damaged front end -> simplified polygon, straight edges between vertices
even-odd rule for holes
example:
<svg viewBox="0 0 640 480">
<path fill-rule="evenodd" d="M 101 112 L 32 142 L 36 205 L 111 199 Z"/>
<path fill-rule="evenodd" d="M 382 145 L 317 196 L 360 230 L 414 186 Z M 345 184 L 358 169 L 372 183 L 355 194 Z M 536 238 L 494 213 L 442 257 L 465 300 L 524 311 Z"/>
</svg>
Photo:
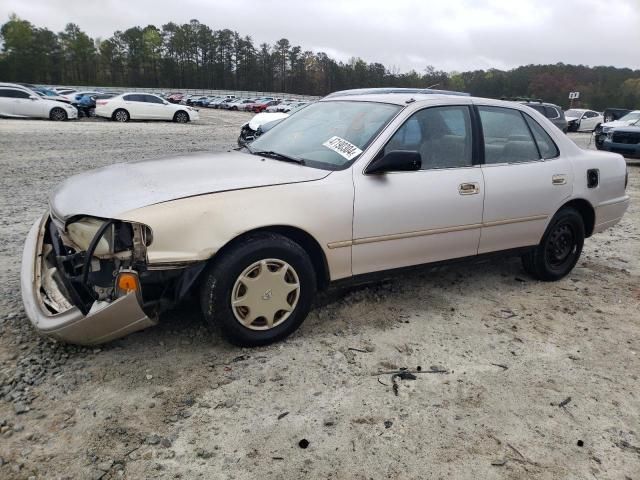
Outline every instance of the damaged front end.
<svg viewBox="0 0 640 480">
<path fill-rule="evenodd" d="M 156 269 L 148 265 L 146 250 L 153 240 L 151 230 L 142 224 L 90 217 L 76 217 L 64 222 L 52 216 L 46 215 L 34 224 L 26 240 L 23 257 L 21 281 L 23 300 L 27 314 L 37 330 L 44 334 L 70 343 L 87 344 L 103 343 L 155 324 L 158 313 L 176 303 L 194 282 L 204 265 L 177 265 Z"/>
</svg>

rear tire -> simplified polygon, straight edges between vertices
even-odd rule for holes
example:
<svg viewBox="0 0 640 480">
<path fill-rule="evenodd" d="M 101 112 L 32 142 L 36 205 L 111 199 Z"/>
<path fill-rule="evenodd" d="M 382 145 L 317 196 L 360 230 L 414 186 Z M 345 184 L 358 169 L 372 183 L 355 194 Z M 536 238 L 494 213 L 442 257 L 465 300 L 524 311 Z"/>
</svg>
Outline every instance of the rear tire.
<svg viewBox="0 0 640 480">
<path fill-rule="evenodd" d="M 205 321 L 209 326 L 218 327 L 229 342 L 239 346 L 250 347 L 270 344 L 285 338 L 294 332 L 307 316 L 316 293 L 316 275 L 310 258 L 302 247 L 288 238 L 278 234 L 264 232 L 253 234 L 243 239 L 214 260 L 204 276 L 204 281 L 201 287 L 201 305 Z"/>
<path fill-rule="evenodd" d="M 566 276 L 574 268 L 580 257 L 582 250 L 585 236 L 584 223 L 581 214 L 572 208 L 562 208 L 554 217 L 550 223 L 539 245 L 522 257 L 523 266 L 526 272 L 538 279 L 544 281 L 556 281 Z"/>
<path fill-rule="evenodd" d="M 130 116 L 128 112 L 126 110 L 122 109 L 117 109 L 113 114 L 112 118 L 114 121 L 123 122 L 127 122 L 130 120 Z"/>
<path fill-rule="evenodd" d="M 62 108 L 58 107 L 54 107 L 50 112 L 50 114 L 49 118 L 54 121 L 66 121 L 68 118 L 66 111 Z"/>
</svg>

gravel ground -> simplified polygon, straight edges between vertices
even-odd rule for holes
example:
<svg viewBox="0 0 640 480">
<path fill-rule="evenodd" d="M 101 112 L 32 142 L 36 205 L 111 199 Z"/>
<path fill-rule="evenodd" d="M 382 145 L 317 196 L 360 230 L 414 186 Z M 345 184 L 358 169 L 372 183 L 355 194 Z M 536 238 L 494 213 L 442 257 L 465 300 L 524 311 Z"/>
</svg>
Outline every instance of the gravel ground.
<svg viewBox="0 0 640 480">
<path fill-rule="evenodd" d="M 117 124 L 98 120 L 67 122 L 0 120 L 0 155 L 2 198 L 0 210 L 0 479 L 220 478 L 239 479 L 278 478 L 376 479 L 381 478 L 640 479 L 640 399 L 637 387 L 640 373 L 640 261 L 640 169 L 630 168 L 631 209 L 619 225 L 587 241 L 581 261 L 570 277 L 556 283 L 538 283 L 524 274 L 517 259 L 418 271 L 365 287 L 333 290 L 322 296 L 303 327 L 285 343 L 246 351 L 231 347 L 204 329 L 196 306 L 188 302 L 163 317 L 158 326 L 95 349 L 63 345 L 36 336 L 25 317 L 19 294 L 19 264 L 23 239 L 32 221 L 46 208 L 46 193 L 65 177 L 84 170 L 116 162 L 190 151 L 217 151 L 233 147 L 240 126 L 249 114 L 206 110 L 198 124 L 144 123 Z M 375 372 L 400 368 L 421 369 L 414 380 L 399 380 L 395 396 L 390 375 Z M 577 134 L 571 137 L 586 147 L 590 136 Z"/>
</svg>

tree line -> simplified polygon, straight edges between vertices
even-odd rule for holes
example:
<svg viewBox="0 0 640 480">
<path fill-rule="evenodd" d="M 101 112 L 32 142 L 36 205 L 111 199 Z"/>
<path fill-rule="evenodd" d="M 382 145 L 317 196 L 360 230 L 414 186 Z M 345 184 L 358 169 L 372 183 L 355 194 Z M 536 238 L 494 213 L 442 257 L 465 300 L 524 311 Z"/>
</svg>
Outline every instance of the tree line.
<svg viewBox="0 0 640 480">
<path fill-rule="evenodd" d="M 122 31 L 117 31 L 108 39 L 93 39 L 73 23 L 67 24 L 64 30 L 57 33 L 11 14 L 8 21 L 1 25 L 0 80 L 36 83 L 160 88 L 170 90 L 181 88 L 286 92 L 294 94 L 323 95 L 337 90 L 371 87 L 434 87 L 468 92 L 473 95 L 496 98 L 522 96 L 541 99 L 567 107 L 569 91 L 581 91 L 581 105 L 600 110 L 609 107 L 640 108 L 640 70 L 602 66 L 594 67 L 564 64 L 523 66 L 507 71 L 495 69 L 460 72 L 444 72 L 427 65 L 423 71 L 400 72 L 378 63 L 369 63 L 360 58 L 354 58 L 347 62 L 337 61 L 325 53 L 306 50 L 283 38 L 272 44 L 264 43 L 255 45 L 251 37 L 228 29 L 215 30 L 195 19 L 185 24 L 168 23 L 159 28 L 153 25 L 132 27 Z"/>
</svg>

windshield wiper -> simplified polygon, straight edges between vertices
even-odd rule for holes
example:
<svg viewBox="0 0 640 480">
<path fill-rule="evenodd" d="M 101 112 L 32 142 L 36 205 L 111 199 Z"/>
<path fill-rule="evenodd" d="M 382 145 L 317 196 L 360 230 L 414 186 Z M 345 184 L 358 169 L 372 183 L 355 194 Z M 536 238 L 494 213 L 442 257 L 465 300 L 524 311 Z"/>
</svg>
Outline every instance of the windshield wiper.
<svg viewBox="0 0 640 480">
<path fill-rule="evenodd" d="M 251 153 L 255 155 L 259 155 L 277 160 L 295 163 L 302 165 L 305 165 L 305 161 L 302 159 L 273 151 L 252 151 Z"/>
</svg>

